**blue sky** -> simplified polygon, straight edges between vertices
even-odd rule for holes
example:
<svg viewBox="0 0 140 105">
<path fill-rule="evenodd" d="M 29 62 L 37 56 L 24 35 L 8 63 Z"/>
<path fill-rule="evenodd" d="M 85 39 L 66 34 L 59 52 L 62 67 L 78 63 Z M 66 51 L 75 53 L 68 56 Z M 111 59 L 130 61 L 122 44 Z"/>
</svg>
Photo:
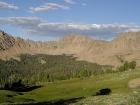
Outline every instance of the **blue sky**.
<svg viewBox="0 0 140 105">
<path fill-rule="evenodd" d="M 140 0 L 0 0 L 0 29 L 10 34 L 15 37 L 20 37 L 26 39 L 30 39 L 36 41 L 40 40 L 41 41 L 58 40 L 63 37 L 71 33 L 79 34 L 81 35 L 88 36 L 94 39 L 99 39 L 110 40 L 119 35 L 120 33 L 127 32 L 131 31 L 136 32 L 140 31 L 140 12 L 139 14 L 140 6 Z"/>
</svg>

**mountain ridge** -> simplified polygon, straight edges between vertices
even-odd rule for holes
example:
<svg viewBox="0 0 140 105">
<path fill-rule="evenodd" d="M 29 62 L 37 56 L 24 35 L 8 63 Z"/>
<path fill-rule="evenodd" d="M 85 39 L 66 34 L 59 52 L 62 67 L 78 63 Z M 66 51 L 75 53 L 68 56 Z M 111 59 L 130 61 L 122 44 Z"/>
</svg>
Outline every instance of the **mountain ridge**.
<svg viewBox="0 0 140 105">
<path fill-rule="evenodd" d="M 128 32 L 120 34 L 119 36 L 115 38 L 111 41 L 99 40 L 95 40 L 86 36 L 77 35 L 73 33 L 70 34 L 64 37 L 58 41 L 49 41 L 45 42 L 37 41 L 37 42 L 27 39 L 29 40 L 25 40 L 19 37 L 13 37 L 9 34 L 5 33 L 4 31 L 0 30 L 0 55 L 1 53 L 0 59 L 5 60 L 12 58 L 19 60 L 20 60 L 18 56 L 21 54 L 25 54 L 25 53 L 33 55 L 34 54 L 49 54 L 53 55 L 68 54 L 73 54 L 76 58 L 77 56 L 77 60 L 83 60 L 96 63 L 103 65 L 107 65 L 120 66 L 125 61 L 130 61 L 135 60 L 137 63 L 139 67 L 140 65 L 140 32 Z"/>
</svg>

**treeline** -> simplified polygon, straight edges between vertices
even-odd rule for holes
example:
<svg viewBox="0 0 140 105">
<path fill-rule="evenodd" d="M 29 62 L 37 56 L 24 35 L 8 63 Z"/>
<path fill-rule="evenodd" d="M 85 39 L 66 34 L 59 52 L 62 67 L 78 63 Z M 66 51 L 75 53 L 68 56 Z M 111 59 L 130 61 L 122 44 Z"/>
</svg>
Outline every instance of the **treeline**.
<svg viewBox="0 0 140 105">
<path fill-rule="evenodd" d="M 132 62 L 125 61 L 125 63 L 117 69 L 121 72 L 135 69 L 136 67 L 136 61 L 130 61 Z"/>
<path fill-rule="evenodd" d="M 16 86 L 17 85 L 28 85 L 40 83 L 45 82 L 50 82 L 58 80 L 66 80 L 72 78 L 77 78 L 88 77 L 92 75 L 96 75 L 101 73 L 102 67 L 106 68 L 110 68 L 110 66 L 102 66 L 95 63 L 91 63 L 84 61 L 77 61 L 76 58 L 71 55 L 48 55 L 42 54 L 34 55 L 24 54 L 19 56 L 21 60 L 19 61 L 12 59 L 11 59 L 7 61 L 0 60 L 0 88 L 11 88 Z"/>
<path fill-rule="evenodd" d="M 125 71 L 129 69 L 133 69 L 136 67 L 136 63 L 135 61 L 129 62 L 125 62 L 123 66 L 121 66 L 116 70 L 112 70 L 112 67 L 108 65 L 99 65 L 95 63 L 91 63 L 84 61 L 77 61 L 76 58 L 71 55 L 48 55 L 42 54 L 34 55 L 24 54 L 19 56 L 21 60 L 19 61 L 12 59 L 11 59 L 7 61 L 0 60 L 0 88 L 9 89 L 9 88 L 13 88 L 19 86 L 24 86 L 28 85 L 39 84 L 45 82 L 51 82 L 59 80 L 67 80 L 71 78 L 79 78 L 90 77 L 91 75 L 95 76 L 98 75 L 102 75 L 108 73 L 121 72 Z"/>
</svg>

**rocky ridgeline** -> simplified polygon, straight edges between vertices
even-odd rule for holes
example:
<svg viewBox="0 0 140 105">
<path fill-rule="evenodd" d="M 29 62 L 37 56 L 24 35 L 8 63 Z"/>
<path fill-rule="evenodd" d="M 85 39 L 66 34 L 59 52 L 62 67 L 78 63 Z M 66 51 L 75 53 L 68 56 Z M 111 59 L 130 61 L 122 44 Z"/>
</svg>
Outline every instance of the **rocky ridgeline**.
<svg viewBox="0 0 140 105">
<path fill-rule="evenodd" d="M 25 40 L 19 37 L 15 37 L 15 38 L 1 30 L 0 31 L 0 54 L 1 54 L 5 57 L 0 56 L 0 58 L 4 59 L 8 57 L 13 57 L 13 56 L 25 53 L 32 54 L 55 54 L 53 55 L 62 54 L 74 54 L 78 59 L 79 60 L 84 60 L 101 64 L 107 64 L 116 66 L 120 65 L 125 61 L 129 61 L 133 60 L 137 61 L 138 65 L 140 65 L 140 32 L 135 32 L 137 33 L 131 32 L 123 33 L 111 41 L 109 42 L 101 40 L 94 40 L 88 37 L 79 35 L 75 35 L 74 33 L 69 34 L 71 35 L 66 36 L 58 41 L 51 41 L 45 42 L 37 41 L 37 42 L 30 40 Z"/>
<path fill-rule="evenodd" d="M 10 35 L 1 30 L 0 31 L 0 52 L 2 50 L 6 50 L 14 46 L 15 42 L 15 39 Z"/>
</svg>

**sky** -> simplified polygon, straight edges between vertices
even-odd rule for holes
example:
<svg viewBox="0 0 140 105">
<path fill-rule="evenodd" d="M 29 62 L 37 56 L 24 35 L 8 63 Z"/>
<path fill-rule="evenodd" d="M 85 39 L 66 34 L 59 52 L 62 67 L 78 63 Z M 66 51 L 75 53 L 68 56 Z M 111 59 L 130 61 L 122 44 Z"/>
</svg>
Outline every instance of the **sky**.
<svg viewBox="0 0 140 105">
<path fill-rule="evenodd" d="M 75 33 L 75 34 L 87 36 L 94 39 L 98 39 L 105 40 L 109 41 L 116 37 L 120 34 L 122 33 L 131 31 L 132 32 L 136 32 L 140 31 L 140 0 L 0 0 L 0 29 L 11 35 L 15 37 L 20 37 L 26 39 L 30 39 L 36 41 L 45 41 L 58 40 L 67 35 L 71 33 Z"/>
</svg>

